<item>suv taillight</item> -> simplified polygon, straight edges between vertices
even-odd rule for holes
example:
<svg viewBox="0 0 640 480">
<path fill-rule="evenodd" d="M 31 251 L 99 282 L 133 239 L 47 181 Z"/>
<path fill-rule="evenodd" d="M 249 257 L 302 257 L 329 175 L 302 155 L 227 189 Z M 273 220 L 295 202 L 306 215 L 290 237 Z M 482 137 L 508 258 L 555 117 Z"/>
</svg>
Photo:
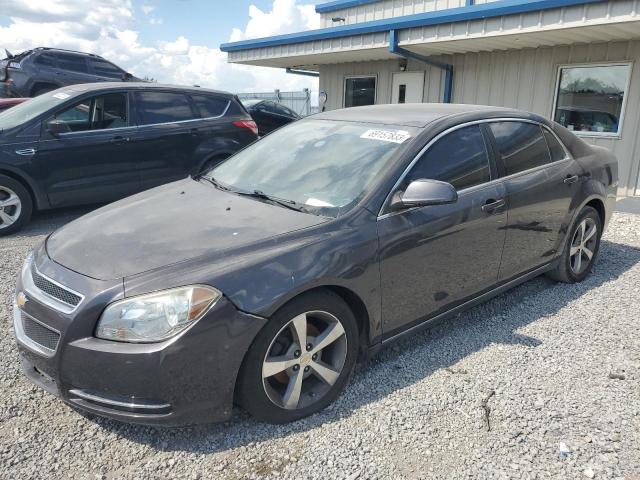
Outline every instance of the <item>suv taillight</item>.
<svg viewBox="0 0 640 480">
<path fill-rule="evenodd" d="M 233 125 L 240 128 L 245 128 L 251 130 L 253 134 L 257 136 L 258 134 L 258 128 L 256 123 L 252 120 L 241 120 L 239 121 L 235 121 L 234 120 Z"/>
</svg>

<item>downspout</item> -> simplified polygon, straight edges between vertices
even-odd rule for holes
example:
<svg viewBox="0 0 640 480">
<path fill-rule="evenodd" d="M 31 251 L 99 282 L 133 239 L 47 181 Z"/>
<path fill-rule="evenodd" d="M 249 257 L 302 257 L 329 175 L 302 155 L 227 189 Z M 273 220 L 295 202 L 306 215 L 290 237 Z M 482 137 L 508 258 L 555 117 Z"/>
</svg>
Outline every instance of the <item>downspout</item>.
<svg viewBox="0 0 640 480">
<path fill-rule="evenodd" d="M 444 103 L 452 103 L 453 83 L 453 77 L 454 69 L 453 65 L 439 62 L 432 60 L 426 56 L 420 55 L 398 46 L 399 37 L 397 30 L 390 30 L 389 35 L 389 52 L 407 59 L 411 58 L 443 70 L 445 71 L 445 82 L 443 100 Z M 468 2 L 474 0 L 467 0 Z"/>
<path fill-rule="evenodd" d="M 301 75 L 305 76 L 316 77 L 316 78 L 320 76 L 320 73 L 306 70 L 301 70 L 290 68 L 286 68 L 286 73 L 293 74 Z"/>
</svg>

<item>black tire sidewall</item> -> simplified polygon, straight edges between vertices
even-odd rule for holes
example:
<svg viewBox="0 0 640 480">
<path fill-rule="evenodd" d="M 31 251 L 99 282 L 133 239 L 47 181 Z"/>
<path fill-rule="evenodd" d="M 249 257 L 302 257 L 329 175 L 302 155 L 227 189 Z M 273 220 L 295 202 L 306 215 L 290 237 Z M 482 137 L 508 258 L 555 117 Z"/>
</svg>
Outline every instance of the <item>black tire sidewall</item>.
<svg viewBox="0 0 640 480">
<path fill-rule="evenodd" d="M 352 311 L 340 297 L 332 292 L 323 290 L 301 295 L 288 303 L 274 314 L 257 336 L 244 359 L 239 378 L 238 401 L 248 412 L 258 420 L 270 423 L 286 423 L 300 419 L 322 410 L 333 402 L 341 393 L 348 384 L 356 362 L 359 348 L 358 327 Z M 299 314 L 314 310 L 326 311 L 340 320 L 347 336 L 347 354 L 342 372 L 336 382 L 323 398 L 310 406 L 299 410 L 286 410 L 272 403 L 264 391 L 262 376 L 262 364 L 272 340 L 289 321 Z"/>
<path fill-rule="evenodd" d="M 567 240 L 566 249 L 563 261 L 563 266 L 566 270 L 567 276 L 571 281 L 577 283 L 581 282 L 590 274 L 594 264 L 596 262 L 599 251 L 602 232 L 602 220 L 598 212 L 593 207 L 587 206 L 582 209 L 575 222 Z M 574 273 L 571 267 L 571 260 L 570 251 L 573 238 L 581 222 L 587 217 L 592 218 L 596 223 L 598 229 L 596 243 L 593 256 L 587 269 L 578 275 Z"/>
<path fill-rule="evenodd" d="M 20 199 L 21 203 L 21 213 L 17 220 L 10 226 L 5 228 L 0 228 L 0 236 L 5 236 L 14 233 L 23 227 L 29 220 L 32 214 L 33 206 L 33 201 L 30 194 L 21 182 L 11 177 L 0 174 L 0 185 L 8 188 L 15 192 Z"/>
</svg>

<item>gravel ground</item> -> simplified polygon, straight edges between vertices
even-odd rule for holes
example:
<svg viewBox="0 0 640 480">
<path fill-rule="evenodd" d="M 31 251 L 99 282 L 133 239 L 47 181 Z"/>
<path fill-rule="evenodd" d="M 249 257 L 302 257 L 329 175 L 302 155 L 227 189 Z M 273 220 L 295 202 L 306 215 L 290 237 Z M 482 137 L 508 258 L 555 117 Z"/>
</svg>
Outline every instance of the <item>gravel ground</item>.
<svg viewBox="0 0 640 480">
<path fill-rule="evenodd" d="M 350 478 L 481 478 L 640 479 L 640 279 L 640 215 L 616 214 L 608 231 L 593 275 L 582 284 L 567 286 L 539 278 L 466 313 L 445 326 L 398 343 L 357 369 L 350 387 L 332 408 L 311 418 L 286 426 L 260 425 L 239 410 L 228 423 L 204 427 L 168 430 L 125 425 L 103 419 L 86 418 L 33 386 L 20 375 L 10 319 L 10 297 L 17 272 L 28 249 L 45 234 L 84 211 L 72 210 L 40 217 L 20 235 L 0 239 L 0 477 L 9 479 L 44 478 Z"/>
</svg>

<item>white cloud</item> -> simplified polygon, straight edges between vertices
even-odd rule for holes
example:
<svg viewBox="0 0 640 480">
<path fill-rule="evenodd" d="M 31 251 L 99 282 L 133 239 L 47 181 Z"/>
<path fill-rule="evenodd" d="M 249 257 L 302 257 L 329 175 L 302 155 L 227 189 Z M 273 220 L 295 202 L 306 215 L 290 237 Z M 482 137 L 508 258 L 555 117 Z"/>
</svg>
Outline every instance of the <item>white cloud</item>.
<svg viewBox="0 0 640 480">
<path fill-rule="evenodd" d="M 264 68 L 229 64 L 217 45 L 194 45 L 189 41 L 187 32 L 177 38 L 151 44 L 143 44 L 136 29 L 134 10 L 131 0 L 93 0 L 89 9 L 86 0 L 1 0 L 3 13 L 11 19 L 6 27 L 0 26 L 0 45 L 15 53 L 38 46 L 46 46 L 71 49 L 99 54 L 141 77 L 150 77 L 164 83 L 198 85 L 237 92 L 270 91 L 277 88 L 283 91 L 307 88 L 317 92 L 317 79 L 287 74 L 281 69 Z M 270 11 L 263 11 L 253 5 L 249 7 L 249 19 L 244 28 L 233 28 L 229 41 L 234 41 L 319 28 L 319 16 L 315 13 L 313 5 L 298 4 L 296 0 L 274 0 Z M 155 7 L 143 3 L 140 9 L 150 23 L 157 25 L 163 21 L 153 15 Z"/>
</svg>

